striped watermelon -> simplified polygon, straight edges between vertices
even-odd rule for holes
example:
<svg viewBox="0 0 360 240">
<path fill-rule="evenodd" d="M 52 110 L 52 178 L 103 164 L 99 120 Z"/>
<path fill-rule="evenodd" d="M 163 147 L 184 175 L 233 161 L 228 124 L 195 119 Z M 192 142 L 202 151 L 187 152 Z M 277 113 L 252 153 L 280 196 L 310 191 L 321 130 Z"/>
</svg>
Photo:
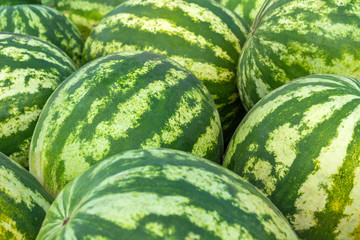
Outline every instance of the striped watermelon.
<svg viewBox="0 0 360 240">
<path fill-rule="evenodd" d="M 1 0 L 0 5 L 0 7 L 5 6 L 9 6 L 23 4 L 41 4 L 41 0 Z"/>
<path fill-rule="evenodd" d="M 250 27 L 253 23 L 265 0 L 216 0 L 243 18 Z"/>
<path fill-rule="evenodd" d="M 63 52 L 53 45 L 34 37 L 22 35 L 1 33 L 0 36 L 0 151 L 7 155 L 12 159 L 23 166 L 28 167 L 28 158 L 30 142 L 37 119 L 47 99 L 59 84 L 62 81 L 73 72 L 77 69 L 71 59 Z"/>
<path fill-rule="evenodd" d="M 70 56 L 78 65 L 80 65 L 83 46 L 83 42 L 79 31 L 73 23 L 59 11 L 40 5 L 18 5 L 8 7 L 0 8 L 0 32 L 6 32 L 15 33 L 34 36 L 51 43 L 57 46 Z"/>
<path fill-rule="evenodd" d="M 0 153 L 0 239 L 9 240 L 13 239 L 20 240 L 26 240 L 35 239 L 43 221 L 46 213 L 53 199 L 42 187 L 38 181 L 26 170 L 22 167 L 8 158 L 4 154 Z"/>
<path fill-rule="evenodd" d="M 82 35 L 83 39 L 86 39 L 94 27 L 106 14 L 112 10 L 118 5 L 124 2 L 126 0 L 42 0 L 42 3 L 55 8 L 62 12 L 73 21 L 80 31 Z"/>
<path fill-rule="evenodd" d="M 338 75 L 323 75 L 306 76 L 291 82 L 273 91 L 257 103 L 243 120 L 233 137 L 226 152 L 223 165 L 237 173 L 252 183 L 265 193 L 290 221 L 301 238 L 306 239 L 360 239 L 359 231 L 360 221 L 360 154 L 359 150 L 360 140 L 360 85 L 359 80 Z"/>
<path fill-rule="evenodd" d="M 67 79 L 54 93 L 46 104 L 38 122 L 31 142 L 30 163 L 30 170 L 46 188 L 51 193 L 55 195 L 74 177 L 105 157 L 126 150 L 164 147 L 182 150 L 219 162 L 223 153 L 223 144 L 220 120 L 215 104 L 206 88 L 193 74 L 177 63 L 161 55 L 147 52 L 122 52 L 96 59 L 81 68 Z"/>
<path fill-rule="evenodd" d="M 176 150 L 158 149 L 146 150 L 128 151 L 110 157 L 91 168 L 66 186 L 53 203 L 48 212 L 38 236 L 38 240 L 65 239 L 191 239 L 222 239 L 226 240 L 249 239 L 297 239 L 296 235 L 286 220 L 274 205 L 255 188 L 230 171 L 218 165 L 196 156 Z"/>
<path fill-rule="evenodd" d="M 342 1 L 328 0 L 330 1 L 308 0 L 267 0 L 264 5 L 252 29 L 239 61 L 238 68 L 238 85 L 241 99 L 247 111 L 260 99 L 272 90 L 293 79 L 311 74 L 329 73 L 343 75 L 356 78 L 360 77 L 360 40 L 359 36 L 360 28 L 360 0 Z"/>
<path fill-rule="evenodd" d="M 221 117 L 225 141 L 229 140 L 245 112 L 241 104 L 236 83 L 236 66 L 242 45 L 246 37 L 248 26 L 230 11 L 217 2 L 206 0 L 128 0 L 113 10 L 99 22 L 85 43 L 84 49 L 83 60 L 88 61 L 104 55 L 120 51 L 133 50 L 143 50 L 165 55 L 180 63 L 191 71 L 206 85 L 215 101 Z"/>
</svg>

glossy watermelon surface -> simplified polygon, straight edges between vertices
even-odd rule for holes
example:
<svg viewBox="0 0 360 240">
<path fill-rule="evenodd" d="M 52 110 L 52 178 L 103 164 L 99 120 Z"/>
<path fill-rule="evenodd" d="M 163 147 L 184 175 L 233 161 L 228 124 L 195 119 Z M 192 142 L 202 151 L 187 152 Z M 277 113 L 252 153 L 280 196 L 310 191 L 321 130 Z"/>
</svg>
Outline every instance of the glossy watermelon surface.
<svg viewBox="0 0 360 240">
<path fill-rule="evenodd" d="M 122 52 L 96 59 L 81 68 L 64 81 L 47 102 L 42 112 L 32 139 L 30 157 L 30 170 L 49 191 L 55 195 L 74 177 L 105 157 L 126 150 L 164 147 L 177 149 L 189 152 L 219 163 L 223 153 L 223 142 L 220 118 L 214 102 L 204 84 L 185 68 L 172 60 L 164 56 L 148 52 Z"/>
<path fill-rule="evenodd" d="M 47 193 L 37 180 L 24 168 L 0 152 L 0 221 L 0 239 L 17 239 L 30 240 L 35 239 L 45 217 L 46 212 L 53 200 L 51 196 Z"/>
<path fill-rule="evenodd" d="M 359 0 L 345 1 L 330 0 L 326 1 L 320 0 L 268 0 L 264 4 L 252 28 L 247 41 L 243 49 L 238 65 L 238 86 L 242 102 L 248 111 L 257 101 L 276 88 L 296 78 L 312 74 L 338 74 L 356 78 L 360 78 L 360 40 L 358 36 L 360 29 Z"/>
<path fill-rule="evenodd" d="M 297 239 L 296 235 L 286 220 L 271 202 L 250 184 L 235 174 L 220 166 L 207 160 L 182 151 L 165 149 L 152 149 L 146 150 L 127 151 L 110 157 L 92 167 L 69 183 L 58 196 L 48 212 L 37 240 L 66 239 L 199 239 L 222 239 L 227 240 L 250 239 Z"/>
<path fill-rule="evenodd" d="M 20 5 L 0 8 L 0 32 L 5 32 L 21 34 L 34 36 L 51 43 L 55 45 L 61 49 L 80 66 L 83 46 L 83 42 L 79 31 L 73 23 L 64 15 L 58 11 L 45 6 L 26 4 L 24 5 Z"/>
<path fill-rule="evenodd" d="M 129 0 L 118 6 L 101 20 L 89 36 L 85 43 L 83 55 L 83 60 L 86 62 L 101 56 L 121 51 L 135 50 L 148 51 L 167 56 L 181 64 L 192 72 L 206 85 L 215 101 L 221 118 L 225 141 L 226 143 L 230 138 L 245 112 L 241 104 L 236 83 L 236 67 L 242 46 L 247 36 L 248 26 L 244 21 L 222 5 L 212 0 Z"/>
<path fill-rule="evenodd" d="M 307 76 L 293 81 L 271 92 L 256 104 L 249 112 L 235 133 L 226 152 L 223 165 L 237 173 L 253 184 L 270 198 L 275 205 L 282 211 L 302 239 L 359 239 L 360 213 L 359 197 L 360 179 L 360 154 L 359 150 L 360 138 L 360 85 L 359 80 L 338 75 L 328 75 L 322 74 Z"/>
<path fill-rule="evenodd" d="M 34 37 L 16 34 L 1 33 L 0 36 L 0 151 L 25 167 L 29 167 L 28 157 L 31 138 L 39 115 L 47 99 L 63 80 L 76 70 L 76 66 L 73 62 L 63 51 L 51 44 Z"/>
</svg>

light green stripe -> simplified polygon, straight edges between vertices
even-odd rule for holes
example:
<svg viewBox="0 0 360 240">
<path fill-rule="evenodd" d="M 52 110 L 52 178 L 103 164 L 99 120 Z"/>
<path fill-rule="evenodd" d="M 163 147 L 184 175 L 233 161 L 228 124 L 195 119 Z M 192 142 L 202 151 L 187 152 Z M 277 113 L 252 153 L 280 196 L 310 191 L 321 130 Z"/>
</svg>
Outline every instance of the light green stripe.
<svg viewBox="0 0 360 240">
<path fill-rule="evenodd" d="M 9 114 L 14 114 L 14 116 L 5 120 L 5 121 L 0 122 L 0 138 L 9 136 L 27 130 L 31 124 L 33 124 L 37 119 L 40 114 L 41 110 L 41 108 L 37 106 L 34 106 L 30 107 L 25 107 L 24 112 L 19 112 L 18 108 L 13 108 Z"/>
<path fill-rule="evenodd" d="M 50 205 L 43 197 L 40 193 L 31 189 L 27 187 L 21 182 L 19 178 L 15 176 L 13 172 L 3 166 L 0 169 L 0 188 L 1 192 L 5 194 L 10 198 L 16 203 L 24 203 L 30 210 L 37 205 L 44 209 L 45 213 Z"/>
<path fill-rule="evenodd" d="M 294 219 L 291 221 L 295 229 L 300 230 L 308 229 L 316 225 L 316 220 L 315 213 L 324 210 L 327 202 L 328 191 L 331 191 L 333 183 L 332 180 L 332 176 L 337 175 L 340 167 L 341 167 L 346 156 L 347 147 L 352 140 L 354 129 L 358 123 L 358 119 L 360 118 L 360 105 L 348 116 L 342 120 L 337 129 L 337 136 L 333 139 L 331 141 L 330 145 L 323 147 L 319 155 L 316 159 L 315 164 L 316 164 L 315 171 L 310 174 L 307 179 L 302 185 L 299 190 L 300 195 L 295 202 L 296 212 L 294 215 Z M 315 191 L 319 194 L 314 195 Z"/>
<path fill-rule="evenodd" d="M 354 177 L 353 188 L 350 193 L 349 197 L 351 200 L 351 204 L 345 207 L 344 214 L 346 215 L 341 219 L 340 219 L 339 223 L 335 230 L 338 234 L 337 238 L 339 239 L 356 240 L 357 229 L 359 225 L 360 221 L 360 190 L 359 192 L 360 186 L 360 167 L 357 167 L 354 172 Z M 348 224 L 350 223 L 355 223 L 353 224 Z"/>
<path fill-rule="evenodd" d="M 170 21 L 166 19 L 162 18 L 156 18 L 140 17 L 133 14 L 125 13 L 119 13 L 119 14 L 106 18 L 97 25 L 94 31 L 96 33 L 103 31 L 103 29 L 120 25 L 130 28 L 134 28 L 139 29 L 139 31 L 149 32 L 155 34 L 159 33 L 163 33 L 172 36 L 176 36 L 181 38 L 185 41 L 191 46 L 197 45 L 202 48 L 209 47 L 214 53 L 214 55 L 232 63 L 235 63 L 233 59 L 220 47 L 208 42 L 206 38 L 189 31 L 181 26 L 177 26 Z"/>
<path fill-rule="evenodd" d="M 185 93 L 187 94 L 181 97 L 177 105 L 178 107 L 173 115 L 169 118 L 164 127 L 161 131 L 161 137 L 156 132 L 152 138 L 148 139 L 140 145 L 143 149 L 148 148 L 161 147 L 162 143 L 169 144 L 177 140 L 179 136 L 183 134 L 183 126 L 189 123 L 201 113 L 203 106 L 203 94 L 197 89 L 189 91 Z M 190 100 L 195 107 L 190 107 L 189 104 Z"/>
<path fill-rule="evenodd" d="M 170 10 L 180 9 L 184 12 L 190 17 L 191 17 L 194 22 L 205 22 L 210 24 L 210 27 L 213 32 L 223 35 L 226 40 L 231 43 L 236 51 L 240 53 L 241 48 L 240 43 L 237 37 L 219 17 L 212 12 L 207 9 L 202 7 L 197 4 L 184 1 L 180 0 L 149 0 L 145 1 L 139 0 L 130 0 L 132 1 L 127 1 L 122 4 L 129 6 L 144 6 L 151 5 L 157 8 L 166 8 Z"/>
<path fill-rule="evenodd" d="M 57 79 L 59 77 L 50 72 L 37 70 L 32 68 L 16 69 L 12 69 L 8 66 L 3 66 L 0 71 L 0 83 L 7 81 L 11 81 L 11 85 L 5 88 L 5 87 L 0 88 L 0 101 L 20 94 L 31 94 L 38 93 L 40 88 L 51 89 L 55 90 L 58 85 Z"/>
<path fill-rule="evenodd" d="M 197 141 L 194 145 L 192 150 L 191 153 L 198 156 L 206 156 L 207 152 L 211 150 L 212 150 L 213 146 L 217 146 L 219 137 L 221 134 L 221 127 L 220 120 L 219 116 L 217 112 L 214 112 L 214 118 L 211 119 L 210 124 L 207 128 L 206 126 L 206 132 L 199 137 Z"/>
<path fill-rule="evenodd" d="M 15 239 L 16 240 L 24 240 L 25 238 L 25 237 L 18 229 L 15 221 L 7 216 L 0 213 L 0 236 L 4 236 L 5 237 L 7 235 L 6 232 L 10 232 Z"/>
<path fill-rule="evenodd" d="M 332 89 L 331 87 L 319 86 L 311 86 L 309 83 L 309 86 L 304 86 L 299 88 L 295 91 L 288 92 L 288 93 L 280 96 L 276 98 L 272 101 L 270 101 L 253 109 L 251 116 L 252 116 L 251 120 L 252 121 L 248 120 L 243 123 L 241 127 L 241 131 L 237 131 L 237 133 L 233 138 L 232 142 L 237 144 L 241 144 L 252 130 L 257 124 L 262 122 L 262 120 L 277 108 L 286 102 L 295 98 L 299 100 L 306 98 L 316 93 L 316 92 L 320 92 L 325 90 Z M 223 165 L 226 166 L 229 164 L 232 157 L 235 152 L 236 148 L 234 145 L 233 147 L 229 148 L 226 155 L 224 159 Z M 276 94 L 277 90 L 268 95 L 263 99 L 265 99 L 273 94 Z M 285 86 L 283 86 L 277 89 L 281 89 Z"/>
</svg>

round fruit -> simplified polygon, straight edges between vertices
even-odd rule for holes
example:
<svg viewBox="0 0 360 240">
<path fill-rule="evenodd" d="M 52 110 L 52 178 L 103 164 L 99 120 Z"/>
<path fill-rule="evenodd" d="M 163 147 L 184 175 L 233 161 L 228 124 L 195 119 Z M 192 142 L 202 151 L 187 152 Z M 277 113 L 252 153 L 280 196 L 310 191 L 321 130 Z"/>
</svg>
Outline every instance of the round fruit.
<svg viewBox="0 0 360 240">
<path fill-rule="evenodd" d="M 30 170 L 49 191 L 55 195 L 64 187 L 66 183 L 98 161 L 110 155 L 130 149 L 167 147 L 187 151 L 219 163 L 223 153 L 223 143 L 220 119 L 214 102 L 205 86 L 189 71 L 175 62 L 164 56 L 146 52 L 122 52 L 97 59 L 82 67 L 65 81 L 54 93 L 45 106 L 36 127 L 32 140 L 30 158 Z"/>
<path fill-rule="evenodd" d="M 62 12 L 71 20 L 72 20 L 80 31 L 82 35 L 83 39 L 86 39 L 92 30 L 96 25 L 106 14 L 112 10 L 118 5 L 126 0 L 42 0 L 42 4 L 50 6 Z"/>
<path fill-rule="evenodd" d="M 148 51 L 167 56 L 181 64 L 192 72 L 206 85 L 215 101 L 221 118 L 225 141 L 226 142 L 230 139 L 245 112 L 241 104 L 236 83 L 236 66 L 240 53 L 242 45 L 245 41 L 248 30 L 248 26 L 233 13 L 217 2 L 210 0 L 128 0 L 106 15 L 94 29 L 85 43 L 83 55 L 83 60 L 87 61 L 116 52 L 130 50 Z"/>
<path fill-rule="evenodd" d="M 12 159 L 27 168 L 30 142 L 37 119 L 47 99 L 51 94 L 64 79 L 77 69 L 71 59 L 63 52 L 53 45 L 34 37 L 22 35 L 1 33 L 0 36 L 0 143 L 0 151 L 7 155 Z"/>
<path fill-rule="evenodd" d="M 358 227 L 360 223 L 360 197 L 359 193 L 360 183 L 360 84 L 358 80 L 337 75 L 311 75 L 291 82 L 270 93 L 256 104 L 240 124 L 233 137 L 226 152 L 223 165 L 239 174 L 264 192 L 288 219 L 301 239 L 359 239 L 358 232 Z"/>
<path fill-rule="evenodd" d="M 360 77 L 360 39 L 358 35 L 360 28 L 359 0 L 348 1 L 290 0 L 268 0 L 264 4 L 252 28 L 241 55 L 238 66 L 238 86 L 242 102 L 248 111 L 257 101 L 274 89 L 294 79 L 311 74 L 337 74 L 356 78 Z"/>
<path fill-rule="evenodd" d="M 222 239 L 227 240 L 250 239 L 297 239 L 296 235 L 284 217 L 272 203 L 252 186 L 230 171 L 202 158 L 176 150 L 154 149 L 123 152 L 108 158 L 94 166 L 71 182 L 62 191 L 49 209 L 42 228 L 38 236 L 38 240 L 65 239 L 204 239 Z"/>
<path fill-rule="evenodd" d="M 63 50 L 69 56 L 80 66 L 83 46 L 83 42 L 81 38 L 79 30 L 76 27 L 66 16 L 56 10 L 40 5 L 19 5 L 0 8 L 0 32 L 4 32 L 15 33 L 34 36 L 51 43 Z"/>
<path fill-rule="evenodd" d="M 22 239 L 26 240 L 35 239 L 43 221 L 46 213 L 53 199 L 42 187 L 38 181 L 26 170 L 22 167 L 8 158 L 4 154 L 0 153 L 0 221 L 0 239 Z"/>
</svg>

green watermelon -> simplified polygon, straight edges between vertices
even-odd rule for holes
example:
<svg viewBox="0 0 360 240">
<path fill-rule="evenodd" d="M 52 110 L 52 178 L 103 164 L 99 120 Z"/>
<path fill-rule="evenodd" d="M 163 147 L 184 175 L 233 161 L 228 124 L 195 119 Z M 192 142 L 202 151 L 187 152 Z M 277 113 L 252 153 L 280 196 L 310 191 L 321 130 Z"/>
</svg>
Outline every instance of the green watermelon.
<svg viewBox="0 0 360 240">
<path fill-rule="evenodd" d="M 0 5 L 0 7 L 5 6 L 9 6 L 23 4 L 41 4 L 41 0 L 1 0 Z"/>
<path fill-rule="evenodd" d="M 126 150 L 164 147 L 184 150 L 219 163 L 223 154 L 223 143 L 220 119 L 214 102 L 205 86 L 189 71 L 172 60 L 154 53 L 133 51 L 114 54 L 99 58 L 82 67 L 72 75 L 55 91 L 46 104 L 38 122 L 31 142 L 30 163 L 30 170 L 46 188 L 51 193 L 55 195 L 74 177 L 105 157 Z"/>
<path fill-rule="evenodd" d="M 42 4 L 55 8 L 62 12 L 73 21 L 80 31 L 82 35 L 83 39 L 86 39 L 94 27 L 106 14 L 112 10 L 118 5 L 126 0 L 42 0 Z"/>
<path fill-rule="evenodd" d="M 252 108 L 239 126 L 230 142 L 225 155 L 223 165 L 237 173 L 253 184 L 270 198 L 273 202 L 288 219 L 301 239 L 360 239 L 359 231 L 360 221 L 360 150 L 360 84 L 357 79 L 336 75 L 321 74 L 307 76 L 293 81 L 273 91 L 263 98 Z"/>
<path fill-rule="evenodd" d="M 61 49 L 79 65 L 80 65 L 83 46 L 83 42 L 79 31 L 73 23 L 64 15 L 59 11 L 40 5 L 19 5 L 0 8 L 0 32 L 6 32 L 15 33 L 34 36 L 51 43 L 55 45 Z"/>
<path fill-rule="evenodd" d="M 0 153 L 0 239 L 9 240 L 13 239 L 20 240 L 26 240 L 35 239 L 43 221 L 46 213 L 53 199 L 42 187 L 38 181 L 24 168 L 8 158 L 5 154 Z"/>
<path fill-rule="evenodd" d="M 51 44 L 34 37 L 22 35 L 1 33 L 0 36 L 0 152 L 2 152 L 23 166 L 28 168 L 28 158 L 30 142 L 37 119 L 47 99 L 51 94 L 64 79 L 77 69 L 73 62 L 63 51 Z"/>
<path fill-rule="evenodd" d="M 360 30 L 360 0 L 343 1 L 331 0 L 327 1 L 311 0 L 268 0 L 264 4 L 252 28 L 241 55 L 238 65 L 238 86 L 242 102 L 247 110 L 248 110 L 260 99 L 274 89 L 294 79 L 311 74 L 337 74 L 356 78 L 360 78 L 360 40 L 359 36 Z"/>
<path fill-rule="evenodd" d="M 253 23 L 257 15 L 261 8 L 261 7 L 266 0 L 216 0 L 243 18 L 250 27 Z"/>
<path fill-rule="evenodd" d="M 191 71 L 206 85 L 215 101 L 220 114 L 224 135 L 225 143 L 230 139 L 245 112 L 241 104 L 236 83 L 236 65 L 249 27 L 232 12 L 217 2 L 206 0 L 128 0 L 106 15 L 94 29 L 85 43 L 83 57 L 84 62 L 115 52 L 130 50 L 148 51 L 167 56 L 183 65 Z"/>
<path fill-rule="evenodd" d="M 94 166 L 67 185 L 52 204 L 47 214 L 37 239 L 41 240 L 64 239 L 172 239 L 222 239 L 227 240 L 250 239 L 297 239 L 296 235 L 284 217 L 275 206 L 254 187 L 230 171 L 205 159 L 178 150 L 158 149 L 146 150 L 128 151 L 110 157 Z"/>
</svg>

